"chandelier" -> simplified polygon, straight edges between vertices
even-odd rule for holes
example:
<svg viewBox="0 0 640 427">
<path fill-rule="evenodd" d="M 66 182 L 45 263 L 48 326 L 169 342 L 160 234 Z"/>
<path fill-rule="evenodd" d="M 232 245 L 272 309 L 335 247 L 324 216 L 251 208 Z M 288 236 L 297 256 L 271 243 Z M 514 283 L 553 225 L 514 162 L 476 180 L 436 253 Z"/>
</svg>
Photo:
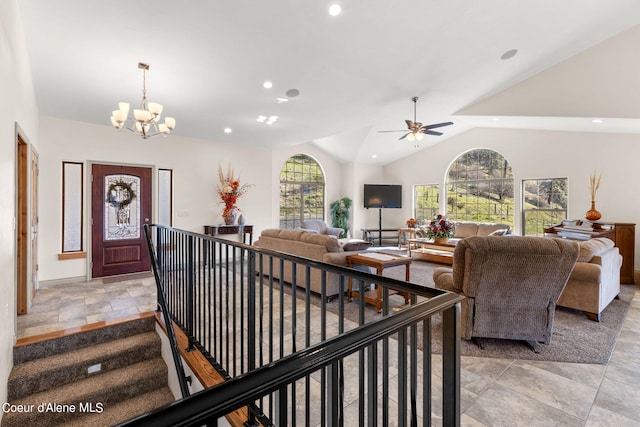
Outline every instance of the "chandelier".
<svg viewBox="0 0 640 427">
<path fill-rule="evenodd" d="M 129 108 L 129 104 L 125 102 L 120 102 L 118 110 L 112 111 L 111 122 L 114 127 L 119 130 L 125 130 L 140 136 L 145 139 L 161 134 L 166 135 L 170 133 L 175 127 L 175 118 L 170 117 L 166 117 L 163 123 L 159 123 L 163 107 L 160 103 L 147 102 L 146 93 L 146 71 L 149 70 L 149 64 L 143 63 L 138 63 L 138 68 L 143 70 L 143 94 L 140 109 L 134 109 L 133 114 L 133 121 L 130 126 L 125 125 L 128 119 Z"/>
</svg>

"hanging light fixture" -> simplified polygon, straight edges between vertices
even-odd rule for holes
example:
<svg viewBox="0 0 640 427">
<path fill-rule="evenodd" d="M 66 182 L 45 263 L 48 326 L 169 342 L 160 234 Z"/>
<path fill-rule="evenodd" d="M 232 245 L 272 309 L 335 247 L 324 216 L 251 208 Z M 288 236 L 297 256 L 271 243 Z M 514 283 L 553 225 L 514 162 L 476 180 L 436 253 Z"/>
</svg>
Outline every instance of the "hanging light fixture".
<svg viewBox="0 0 640 427">
<path fill-rule="evenodd" d="M 126 126 L 126 121 L 128 120 L 129 104 L 125 102 L 120 102 L 118 110 L 112 111 L 111 122 L 114 127 L 119 130 L 125 130 L 140 136 L 145 139 L 158 135 L 168 135 L 175 127 L 175 119 L 171 117 L 166 117 L 164 123 L 159 123 L 163 107 L 160 103 L 147 102 L 146 93 L 146 71 L 149 70 L 149 64 L 143 63 L 138 63 L 138 68 L 143 70 L 143 95 L 140 109 L 134 109 L 134 118 L 133 122 L 130 126 Z"/>
</svg>

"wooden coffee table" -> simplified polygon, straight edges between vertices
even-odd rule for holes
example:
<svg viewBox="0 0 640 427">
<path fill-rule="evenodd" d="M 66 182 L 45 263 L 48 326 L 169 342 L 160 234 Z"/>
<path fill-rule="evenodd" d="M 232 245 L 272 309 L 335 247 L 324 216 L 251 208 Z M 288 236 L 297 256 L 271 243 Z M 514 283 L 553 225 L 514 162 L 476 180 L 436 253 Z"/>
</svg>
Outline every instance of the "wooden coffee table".
<svg viewBox="0 0 640 427">
<path fill-rule="evenodd" d="M 404 265 L 406 269 L 405 278 L 407 282 L 410 280 L 410 265 L 412 261 L 411 257 L 402 256 L 378 252 L 372 252 L 370 253 L 361 253 L 347 256 L 346 260 L 349 267 L 356 265 L 362 265 L 375 268 L 378 275 L 382 275 L 385 268 Z M 364 292 L 364 301 L 375 306 L 379 314 L 381 312 L 383 303 L 382 292 L 382 286 L 376 285 L 376 289 Z M 353 296 L 358 297 L 359 293 L 352 290 L 352 278 L 350 277 L 348 283 L 348 302 L 352 301 Z M 404 295 L 406 305 L 410 302 L 410 293 L 389 289 L 389 295 L 398 294 Z"/>
<path fill-rule="evenodd" d="M 455 243 L 435 243 L 433 240 L 422 238 L 416 239 L 409 239 L 409 256 L 416 259 L 453 265 L 453 255 L 456 245 Z"/>
</svg>

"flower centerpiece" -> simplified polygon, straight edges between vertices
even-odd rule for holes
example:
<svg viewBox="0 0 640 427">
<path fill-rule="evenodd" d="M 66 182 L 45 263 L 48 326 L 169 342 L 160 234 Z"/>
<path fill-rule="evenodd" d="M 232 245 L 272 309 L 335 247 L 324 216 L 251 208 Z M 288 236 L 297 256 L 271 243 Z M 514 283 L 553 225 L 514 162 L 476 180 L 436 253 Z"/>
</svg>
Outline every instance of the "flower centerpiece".
<svg viewBox="0 0 640 427">
<path fill-rule="evenodd" d="M 453 236 L 455 229 L 455 225 L 451 222 L 444 216 L 441 214 L 437 214 L 430 222 L 425 228 L 425 233 L 427 237 L 436 240 L 444 239 L 445 240 Z"/>
<path fill-rule="evenodd" d="M 240 184 L 239 176 L 236 177 L 233 170 L 229 164 L 226 175 L 224 174 L 219 163 L 218 172 L 219 183 L 217 187 L 217 193 L 224 205 L 222 213 L 226 225 L 232 225 L 237 218 L 239 209 L 236 205 L 238 198 L 245 194 L 249 189 L 253 187 L 253 184 Z"/>
<path fill-rule="evenodd" d="M 411 228 L 415 228 L 417 223 L 417 221 L 413 218 L 411 218 L 406 221 L 406 223 L 407 227 Z"/>
</svg>

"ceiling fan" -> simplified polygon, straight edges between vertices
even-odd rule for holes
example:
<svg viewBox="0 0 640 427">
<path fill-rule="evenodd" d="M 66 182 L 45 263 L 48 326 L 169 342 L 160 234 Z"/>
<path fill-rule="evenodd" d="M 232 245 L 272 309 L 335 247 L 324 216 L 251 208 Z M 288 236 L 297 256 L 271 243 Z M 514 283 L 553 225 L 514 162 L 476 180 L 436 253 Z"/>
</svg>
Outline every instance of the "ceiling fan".
<svg viewBox="0 0 640 427">
<path fill-rule="evenodd" d="M 425 134 L 439 136 L 443 134 L 441 132 L 430 130 L 437 128 L 452 125 L 454 122 L 446 122 L 428 125 L 422 125 L 422 123 L 416 121 L 416 109 L 418 98 L 417 96 L 411 99 L 414 103 L 414 120 L 404 120 L 409 128 L 406 130 L 389 130 L 377 131 L 381 133 L 386 132 L 405 132 L 405 134 L 398 139 L 401 140 L 406 138 L 410 141 L 421 141 L 424 137 Z"/>
</svg>

